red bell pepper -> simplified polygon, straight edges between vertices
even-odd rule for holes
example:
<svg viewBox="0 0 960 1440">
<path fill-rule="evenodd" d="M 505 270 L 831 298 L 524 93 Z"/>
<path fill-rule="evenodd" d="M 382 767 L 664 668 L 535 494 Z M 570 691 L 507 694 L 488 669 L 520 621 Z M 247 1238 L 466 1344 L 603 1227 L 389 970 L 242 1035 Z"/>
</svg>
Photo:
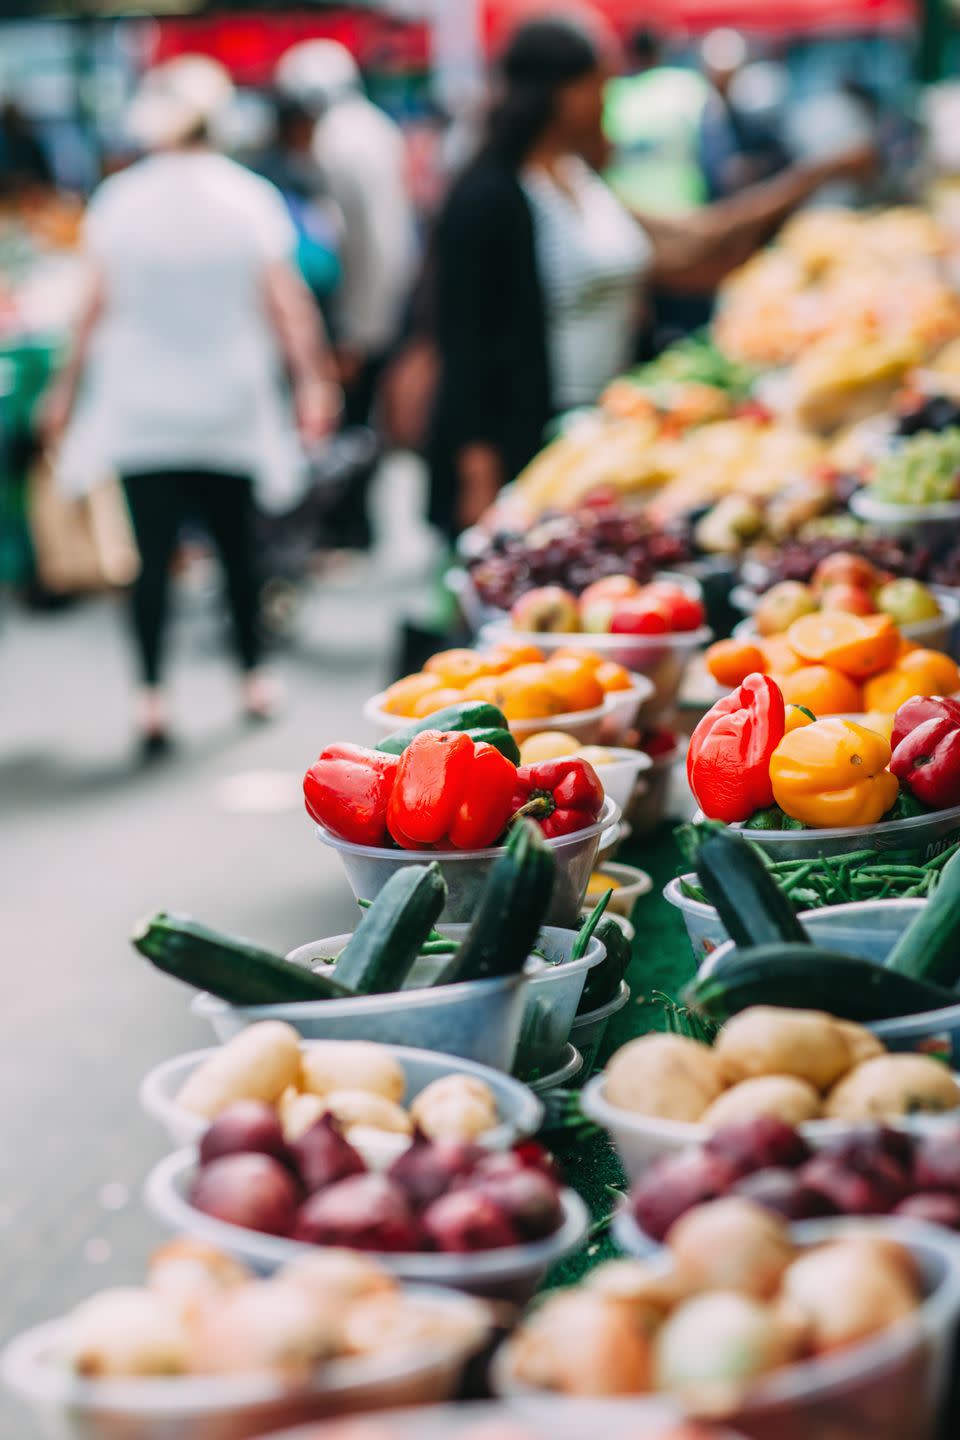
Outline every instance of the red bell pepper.
<svg viewBox="0 0 960 1440">
<path fill-rule="evenodd" d="M 303 787 L 307 812 L 334 835 L 357 844 L 379 847 L 387 842 L 387 809 L 399 761 L 396 756 L 350 744 L 334 744 L 326 747 L 304 776 Z"/>
<path fill-rule="evenodd" d="M 512 800 L 515 786 L 516 766 L 488 742 L 475 743 L 466 732 L 425 731 L 413 738 L 399 759 L 397 775 L 388 806 L 387 821 L 390 834 L 402 848 L 415 849 L 438 846 L 462 850 L 482 849 L 491 846 L 503 832 L 513 811 Z"/>
<path fill-rule="evenodd" d="M 690 742 L 687 758 L 687 774 L 689 785 L 703 813 L 709 818 L 729 823 L 746 820 L 756 811 L 775 803 L 769 774 L 770 760 L 785 731 L 785 705 L 779 688 L 770 678 L 754 672 L 733 692 L 716 703 L 697 725 Z"/>
<path fill-rule="evenodd" d="M 572 833 L 593 824 L 602 809 L 604 798 L 603 786 L 593 767 L 585 760 L 575 758 L 548 761 L 519 767 L 516 772 L 513 808 L 515 812 L 532 816 L 539 824 L 545 836 L 551 838 Z"/>
<path fill-rule="evenodd" d="M 889 769 L 922 802 L 935 810 L 960 805 L 960 703 L 950 698 L 936 697 L 918 697 L 905 703 L 896 714 L 893 732 L 894 749 Z"/>
</svg>

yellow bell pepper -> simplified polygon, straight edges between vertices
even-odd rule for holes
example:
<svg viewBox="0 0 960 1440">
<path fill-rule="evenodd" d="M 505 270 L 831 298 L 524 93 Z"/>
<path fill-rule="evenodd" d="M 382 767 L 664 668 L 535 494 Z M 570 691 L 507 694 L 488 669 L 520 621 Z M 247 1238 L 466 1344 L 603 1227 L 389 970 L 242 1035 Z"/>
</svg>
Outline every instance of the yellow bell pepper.
<svg viewBox="0 0 960 1440">
<path fill-rule="evenodd" d="M 857 723 L 835 717 L 823 719 L 785 734 L 771 757 L 770 775 L 775 801 L 786 814 L 814 828 L 875 825 L 896 801 L 899 788 L 896 778 L 887 769 L 891 756 L 890 744 L 882 736 Z"/>
</svg>

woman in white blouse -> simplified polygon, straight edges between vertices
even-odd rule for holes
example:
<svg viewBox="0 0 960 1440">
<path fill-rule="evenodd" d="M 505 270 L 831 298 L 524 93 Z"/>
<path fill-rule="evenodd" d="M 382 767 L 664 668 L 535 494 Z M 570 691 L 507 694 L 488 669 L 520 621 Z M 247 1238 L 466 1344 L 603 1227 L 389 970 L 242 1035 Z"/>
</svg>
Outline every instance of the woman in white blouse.
<svg viewBox="0 0 960 1440">
<path fill-rule="evenodd" d="M 272 692 L 261 669 L 253 527 L 255 502 L 278 510 L 292 504 L 302 489 L 302 440 L 322 437 L 334 419 L 338 398 L 318 316 L 290 261 L 297 241 L 281 195 L 269 183 L 214 151 L 210 142 L 211 126 L 230 94 L 230 82 L 219 65 L 188 56 L 150 72 L 132 106 L 130 127 L 149 153 L 145 158 L 102 184 L 90 202 L 84 238 L 94 281 L 69 360 L 48 400 L 45 417 L 50 438 L 60 442 L 56 468 L 66 489 L 79 494 L 114 473 L 122 479 L 141 556 L 141 570 L 132 592 L 133 625 L 140 663 L 139 725 L 145 754 L 160 753 L 168 743 L 168 711 L 161 683 L 170 565 L 184 520 L 198 517 L 216 543 L 224 566 L 245 710 L 253 718 L 267 715 Z"/>
<path fill-rule="evenodd" d="M 452 534 L 474 522 L 541 444 L 544 425 L 562 408 L 594 402 L 607 383 L 629 363 L 645 283 L 655 279 L 705 288 L 746 257 L 772 226 L 828 178 L 861 168 L 870 160 L 864 150 L 786 172 L 733 198 L 676 220 L 630 214 L 596 173 L 606 157 L 602 126 L 605 85 L 614 67 L 603 39 L 568 21 L 538 20 L 518 28 L 501 59 L 498 94 L 488 116 L 486 135 L 476 158 L 454 185 L 438 222 L 434 248 L 434 308 L 440 375 L 431 436 L 431 519 Z"/>
</svg>

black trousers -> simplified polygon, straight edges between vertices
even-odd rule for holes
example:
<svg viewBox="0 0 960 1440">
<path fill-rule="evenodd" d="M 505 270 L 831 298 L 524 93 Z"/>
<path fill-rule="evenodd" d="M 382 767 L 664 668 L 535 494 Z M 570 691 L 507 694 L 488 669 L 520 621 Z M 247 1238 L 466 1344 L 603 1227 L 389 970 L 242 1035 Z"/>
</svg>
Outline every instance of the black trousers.
<svg viewBox="0 0 960 1440">
<path fill-rule="evenodd" d="M 198 519 L 210 535 L 219 552 L 224 569 L 236 651 L 241 666 L 247 671 L 259 664 L 258 592 L 253 539 L 254 504 L 250 477 L 211 472 L 178 470 L 124 475 L 123 483 L 141 560 L 141 572 L 132 589 L 132 616 L 144 684 L 155 685 L 159 680 L 168 607 L 170 569 L 180 530 L 187 519 Z"/>
</svg>

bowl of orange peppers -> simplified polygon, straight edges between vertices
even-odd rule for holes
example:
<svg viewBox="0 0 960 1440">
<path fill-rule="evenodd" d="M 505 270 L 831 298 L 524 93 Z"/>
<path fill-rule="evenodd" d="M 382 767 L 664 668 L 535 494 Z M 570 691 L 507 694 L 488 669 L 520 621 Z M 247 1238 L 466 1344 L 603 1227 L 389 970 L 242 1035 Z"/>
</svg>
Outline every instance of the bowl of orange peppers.
<svg viewBox="0 0 960 1440">
<path fill-rule="evenodd" d="M 587 761 L 575 756 L 518 766 L 493 745 L 462 731 L 424 730 L 415 735 L 398 756 L 348 743 L 327 745 L 304 776 L 304 801 L 322 842 L 337 850 L 356 899 L 374 899 L 398 867 L 435 860 L 439 864 L 449 891 L 442 919 L 451 922 L 470 920 L 489 871 L 514 820 L 521 814 L 536 819 L 557 862 L 554 889 L 545 924 L 576 925 L 602 837 L 619 820 L 619 807 L 606 796 L 597 773 Z"/>
<path fill-rule="evenodd" d="M 890 736 L 855 719 L 838 715 L 818 717 L 807 707 L 787 703 L 780 685 L 771 677 L 754 671 L 705 715 L 691 737 L 687 758 L 687 777 L 702 817 L 740 827 L 775 860 L 804 859 L 863 851 L 914 850 L 929 860 L 960 837 L 960 702 L 941 696 L 910 697 L 893 715 Z"/>
<path fill-rule="evenodd" d="M 911 697 L 952 694 L 960 688 L 960 669 L 951 657 L 938 650 L 919 647 L 907 641 L 888 615 L 860 616 L 841 611 L 819 611 L 797 618 L 783 634 L 764 637 L 757 635 L 735 637 L 715 643 L 706 651 L 706 668 L 717 683 L 725 687 L 739 686 L 749 673 L 763 673 L 775 681 L 786 704 L 804 707 L 819 717 L 841 715 L 867 715 L 867 723 L 889 734 L 893 714 Z"/>
<path fill-rule="evenodd" d="M 566 646 L 548 655 L 537 644 L 507 640 L 486 650 L 452 649 L 433 655 L 418 673 L 404 677 L 366 701 L 364 716 L 375 728 L 378 739 L 396 729 L 398 719 L 420 719 L 450 705 L 470 701 L 492 703 L 501 710 L 518 741 L 545 729 L 563 730 L 582 743 L 617 743 L 653 694 L 653 682 L 585 647 Z"/>
</svg>

